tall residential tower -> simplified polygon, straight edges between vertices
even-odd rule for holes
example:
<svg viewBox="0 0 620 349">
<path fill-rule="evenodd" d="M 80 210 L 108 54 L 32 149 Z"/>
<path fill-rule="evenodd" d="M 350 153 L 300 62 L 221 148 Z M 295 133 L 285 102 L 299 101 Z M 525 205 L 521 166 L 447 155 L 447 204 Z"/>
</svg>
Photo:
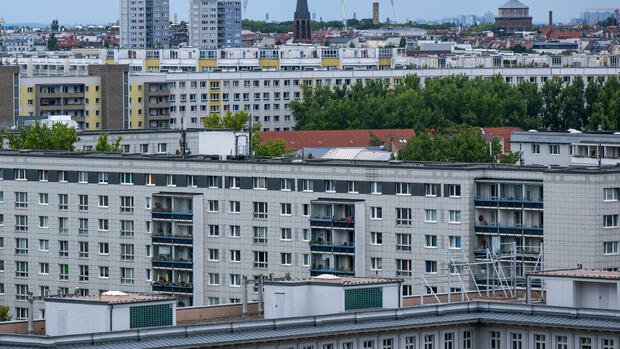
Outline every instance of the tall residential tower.
<svg viewBox="0 0 620 349">
<path fill-rule="evenodd" d="M 241 10 L 241 0 L 212 0 L 208 1 L 200 0 L 189 0 L 189 11 L 188 15 L 190 23 L 190 44 L 192 47 L 205 48 L 241 47 L 241 23 L 242 19 Z"/>
<path fill-rule="evenodd" d="M 169 0 L 120 0 L 120 19 L 121 47 L 126 48 L 144 49 L 147 48 L 165 48 L 169 47 Z"/>
</svg>

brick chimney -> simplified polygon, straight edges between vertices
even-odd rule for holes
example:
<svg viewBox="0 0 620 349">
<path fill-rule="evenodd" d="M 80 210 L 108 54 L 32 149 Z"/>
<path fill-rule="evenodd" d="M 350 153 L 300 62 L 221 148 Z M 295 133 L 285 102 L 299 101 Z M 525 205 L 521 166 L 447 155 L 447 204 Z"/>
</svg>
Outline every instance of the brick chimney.
<svg viewBox="0 0 620 349">
<path fill-rule="evenodd" d="M 553 11 L 549 11 L 549 28 L 552 29 L 553 27 Z"/>
</svg>

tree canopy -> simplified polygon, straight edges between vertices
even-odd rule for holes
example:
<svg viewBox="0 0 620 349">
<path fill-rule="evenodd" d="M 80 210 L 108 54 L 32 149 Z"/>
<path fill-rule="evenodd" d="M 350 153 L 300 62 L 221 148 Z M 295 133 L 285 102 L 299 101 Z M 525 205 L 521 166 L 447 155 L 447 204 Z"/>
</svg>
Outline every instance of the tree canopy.
<svg viewBox="0 0 620 349">
<path fill-rule="evenodd" d="M 0 306 L 0 322 L 10 321 L 12 318 L 9 314 L 9 307 L 5 306 Z"/>
<path fill-rule="evenodd" d="M 110 152 L 108 153 L 117 152 L 122 152 L 120 145 L 121 140 L 122 142 L 123 137 L 121 136 L 117 137 L 113 143 L 108 143 L 109 134 L 105 133 L 99 136 L 98 141 L 94 149 L 95 152 Z"/>
<path fill-rule="evenodd" d="M 229 110 L 224 116 L 220 116 L 217 114 L 212 114 L 202 119 L 203 126 L 206 128 L 217 129 L 225 128 L 226 129 L 231 129 L 238 132 L 247 128 L 248 118 L 247 112 L 243 111 L 238 112 L 233 115 Z"/>
<path fill-rule="evenodd" d="M 314 89 L 304 88 L 302 101 L 292 101 L 290 107 L 297 123 L 296 130 L 374 129 L 411 128 L 418 130 L 439 130 L 462 124 L 490 127 L 515 126 L 524 129 L 596 129 L 600 123 L 605 130 L 620 129 L 620 84 L 618 79 L 610 78 L 605 82 L 598 80 L 589 81 L 587 88 L 579 76 L 569 84 L 547 80 L 540 90 L 535 82 L 524 81 L 513 85 L 500 76 L 470 79 L 464 75 L 426 80 L 424 88 L 416 74 L 404 78 L 400 85 L 392 88 L 389 82 L 381 80 L 372 80 L 364 84 L 360 81 L 349 87 L 337 87 L 322 86 Z"/>
<path fill-rule="evenodd" d="M 41 124 L 37 121 L 34 125 L 27 127 L 20 126 L 18 132 L 12 131 L 8 132 L 3 136 L 7 139 L 9 149 L 16 150 L 22 149 L 37 150 L 60 150 L 69 151 L 73 149 L 73 144 L 79 140 L 75 128 L 62 123 L 54 123 L 50 129 L 46 124 Z"/>
<path fill-rule="evenodd" d="M 417 161 L 426 161 L 445 162 L 453 160 L 457 162 L 480 163 L 489 163 L 493 161 L 498 162 L 515 164 L 520 158 L 520 153 L 510 153 L 506 155 L 502 154 L 501 144 L 498 138 L 494 137 L 490 144 L 484 139 L 479 131 L 475 128 L 466 126 L 454 127 L 438 133 L 432 134 L 425 132 L 421 132 L 410 139 L 405 147 L 398 154 L 398 160 Z"/>
</svg>

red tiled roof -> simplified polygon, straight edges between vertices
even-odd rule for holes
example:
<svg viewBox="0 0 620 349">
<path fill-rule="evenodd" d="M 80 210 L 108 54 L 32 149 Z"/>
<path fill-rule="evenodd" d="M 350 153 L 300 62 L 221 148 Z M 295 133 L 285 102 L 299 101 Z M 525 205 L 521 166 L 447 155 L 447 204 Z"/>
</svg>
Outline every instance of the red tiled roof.
<svg viewBox="0 0 620 349">
<path fill-rule="evenodd" d="M 491 139 L 494 137 L 497 137 L 504 142 L 504 151 L 511 151 L 511 145 L 510 141 L 512 132 L 522 131 L 522 129 L 515 127 L 498 127 L 496 128 L 483 128 L 484 132 L 483 137 Z"/>
<path fill-rule="evenodd" d="M 582 32 L 552 32 L 547 35 L 550 38 L 566 39 L 573 38 L 580 38 L 584 35 L 583 34 Z"/>
<path fill-rule="evenodd" d="M 409 139 L 415 135 L 414 129 L 386 129 L 384 130 L 337 130 L 315 131 L 274 131 L 260 132 L 265 142 L 266 141 L 281 139 L 284 140 L 290 150 L 296 151 L 305 148 L 342 147 L 362 147 L 369 146 L 370 140 L 370 132 L 374 133 L 377 137 L 386 141 L 388 137 L 393 136 L 396 138 L 404 138 Z"/>
</svg>

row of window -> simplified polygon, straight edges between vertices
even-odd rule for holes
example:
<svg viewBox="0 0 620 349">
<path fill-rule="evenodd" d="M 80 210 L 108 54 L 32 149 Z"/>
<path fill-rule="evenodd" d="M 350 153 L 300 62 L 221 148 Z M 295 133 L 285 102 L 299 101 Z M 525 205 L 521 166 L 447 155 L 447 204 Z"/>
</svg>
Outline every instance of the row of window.
<svg viewBox="0 0 620 349">
<path fill-rule="evenodd" d="M 134 284 L 135 279 L 134 274 L 134 268 L 120 267 L 120 280 L 121 284 Z M 28 278 L 29 272 L 27 262 L 16 261 L 15 264 L 16 269 L 15 274 L 15 278 Z M 70 280 L 70 268 L 69 264 L 58 264 L 58 276 L 59 280 L 64 281 Z M 82 282 L 90 280 L 89 265 L 78 265 L 78 280 Z M 110 270 L 109 266 L 98 266 L 98 278 L 103 279 L 110 279 Z M 50 275 L 50 267 L 49 263 L 39 263 L 39 275 Z M 28 299 L 19 294 L 19 289 L 15 299 L 22 300 Z M 151 273 L 150 269 L 147 269 L 147 281 L 151 281 Z M 27 285 L 22 285 L 27 288 Z"/>
<path fill-rule="evenodd" d="M 124 261 L 133 261 L 135 256 L 134 244 L 122 243 L 120 246 L 120 259 Z M 29 251 L 29 240 L 25 238 L 15 238 L 15 255 L 27 255 Z M 69 257 L 69 241 L 65 240 L 59 240 L 58 245 L 59 257 Z M 89 257 L 89 242 L 79 241 L 78 246 L 79 258 L 84 259 Z M 98 255 L 103 256 L 108 256 L 110 250 L 108 242 L 99 242 Z M 38 251 L 43 252 L 49 252 L 49 239 L 39 239 L 39 244 Z M 146 256 L 151 257 L 151 245 L 145 245 Z M 2 238 L 0 248 L 4 248 L 4 238 Z M 5 269 L 0 268 L 0 272 Z"/>
<path fill-rule="evenodd" d="M 120 213 L 130 213 L 134 212 L 134 196 L 120 196 Z M 28 208 L 28 192 L 15 192 L 15 208 Z M 78 207 L 79 211 L 88 211 L 89 207 L 89 196 L 84 194 L 80 194 L 77 196 L 78 202 Z M 69 206 L 69 198 L 68 194 L 58 194 L 58 210 L 68 210 Z M 103 208 L 109 208 L 109 197 L 106 195 L 98 195 L 98 207 Z M 38 205 L 49 205 L 49 193 L 38 193 Z M 4 202 L 4 193 L 0 191 L 0 203 Z M 146 198 L 146 208 L 150 209 L 150 198 Z"/>
</svg>

